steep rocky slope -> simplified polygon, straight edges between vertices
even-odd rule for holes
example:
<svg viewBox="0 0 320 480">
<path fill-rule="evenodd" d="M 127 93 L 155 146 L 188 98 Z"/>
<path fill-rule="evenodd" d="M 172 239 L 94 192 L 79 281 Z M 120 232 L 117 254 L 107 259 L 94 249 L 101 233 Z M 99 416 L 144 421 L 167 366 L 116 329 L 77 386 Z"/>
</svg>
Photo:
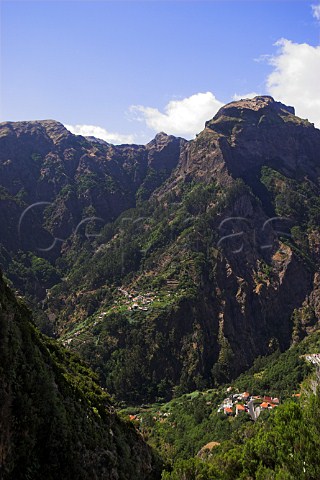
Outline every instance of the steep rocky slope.
<svg viewBox="0 0 320 480">
<path fill-rule="evenodd" d="M 108 395 L 98 387 L 94 375 L 74 356 L 69 354 L 55 343 L 40 335 L 33 324 L 30 313 L 22 303 L 17 301 L 0 277 L 0 456 L 0 476 L 2 480 L 34 479 L 112 479 L 116 480 L 137 478 L 146 479 L 158 478 L 158 468 L 152 453 L 133 426 L 120 420 L 115 413 Z"/>
<path fill-rule="evenodd" d="M 23 265 L 23 270 L 28 269 L 34 257 L 22 258 L 19 252 L 31 251 L 37 256 L 54 261 L 59 257 L 62 245 L 72 235 L 84 237 L 92 236 L 107 223 L 117 218 L 120 213 L 146 198 L 168 177 L 178 161 L 181 150 L 186 142 L 182 139 L 160 133 L 147 146 L 131 145 L 114 146 L 95 139 L 72 135 L 61 123 L 50 120 L 26 122 L 7 122 L 0 124 L 0 222 L 7 227 L 0 230 L 0 257 L 2 265 L 7 268 L 11 258 L 18 253 L 17 261 Z M 15 285 L 22 288 L 33 297 L 42 298 L 46 289 L 57 281 L 58 272 L 51 272 L 48 278 L 40 274 L 31 276 L 26 274 L 24 281 L 21 281 L 21 268 L 12 268 Z M 14 275 L 16 269 L 19 275 Z"/>
<path fill-rule="evenodd" d="M 43 310 L 52 328 L 68 347 L 80 352 L 96 368 L 102 382 L 120 397 L 134 401 L 147 398 L 170 397 L 173 391 L 184 391 L 229 380 L 249 367 L 257 356 L 271 353 L 278 348 L 285 350 L 315 328 L 319 319 L 320 165 L 318 154 L 320 147 L 320 131 L 307 121 L 296 117 L 293 108 L 274 101 L 271 97 L 257 97 L 252 100 L 234 102 L 222 108 L 193 141 L 187 143 L 162 134 L 145 147 L 105 147 L 107 152 L 130 152 L 132 162 L 122 163 L 128 183 L 135 185 L 128 197 L 133 208 L 117 210 L 101 230 L 95 225 L 100 236 L 84 237 L 72 235 L 62 245 L 62 251 L 52 270 L 32 257 L 16 259 L 15 267 L 9 260 L 7 270 L 13 280 L 20 265 L 27 266 L 26 278 L 30 280 L 30 270 L 37 278 L 50 276 L 52 286 L 43 302 Z M 142 149 L 151 162 L 161 162 L 157 173 L 149 171 L 134 184 L 135 175 L 144 157 L 134 156 Z M 86 186 L 87 205 L 94 205 L 99 187 L 94 183 Z M 54 215 L 47 210 L 47 227 L 52 233 Z M 106 162 L 104 156 L 96 159 L 97 166 Z M 72 142 L 88 142 L 80 137 L 72 137 Z M 63 218 L 62 210 L 56 209 L 57 219 Z M 167 165 L 164 177 L 159 176 L 163 165 Z M 94 215 L 100 215 L 95 205 Z M 87 216 L 86 210 L 78 218 Z"/>
<path fill-rule="evenodd" d="M 27 122 L 8 122 L 0 124 L 0 153 L 1 204 L 0 219 L 7 223 L 7 229 L 1 232 L 1 243 L 11 248 L 46 248 L 51 244 L 45 241 L 42 222 L 37 221 L 46 207 L 44 228 L 55 238 L 66 239 L 79 228 L 79 223 L 89 217 L 98 217 L 99 226 L 115 218 L 124 210 L 135 206 L 135 195 L 145 199 L 169 175 L 178 162 L 180 151 L 186 142 L 182 139 L 160 133 L 147 146 L 131 145 L 114 146 L 105 142 L 73 135 L 60 123 L 52 120 Z M 38 202 L 48 202 L 42 205 L 35 206 L 23 217 L 18 230 L 20 216 L 26 208 Z M 32 225 L 37 238 L 32 238 Z M 6 216 L 9 208 L 12 217 Z"/>
<path fill-rule="evenodd" d="M 190 143 L 181 156 L 179 163 L 171 181 L 163 187 L 164 191 L 172 187 L 181 180 L 188 181 L 191 177 L 206 182 L 218 179 L 219 183 L 226 185 L 230 184 L 230 178 L 242 178 L 262 200 L 268 200 L 262 196 L 266 191 L 260 181 L 259 173 L 262 167 L 266 165 L 277 170 L 287 177 L 301 180 L 307 177 L 311 180 L 317 182 L 320 174 L 319 158 L 320 138 L 319 130 L 306 120 L 296 117 L 294 109 L 276 101 L 271 97 L 264 96 L 249 100 L 243 100 L 231 103 L 221 108 L 214 118 L 206 122 L 205 129 L 198 135 L 196 140 Z"/>
</svg>

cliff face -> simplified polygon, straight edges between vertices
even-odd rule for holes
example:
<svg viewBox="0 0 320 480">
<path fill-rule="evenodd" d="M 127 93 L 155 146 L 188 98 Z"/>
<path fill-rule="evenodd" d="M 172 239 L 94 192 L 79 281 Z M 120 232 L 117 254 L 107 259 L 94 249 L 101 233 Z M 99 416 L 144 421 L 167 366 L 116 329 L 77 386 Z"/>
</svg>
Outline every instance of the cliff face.
<svg viewBox="0 0 320 480">
<path fill-rule="evenodd" d="M 23 304 L 17 302 L 12 293 L 0 278 L 0 451 L 0 475 L 2 480 L 35 479 L 109 479 L 115 480 L 136 478 L 147 479 L 158 478 L 159 471 L 152 453 L 132 425 L 120 420 L 115 413 L 108 395 L 98 387 L 93 373 L 76 357 L 69 354 L 54 342 L 42 337 L 33 325 L 30 313 Z"/>
<path fill-rule="evenodd" d="M 28 122 L 4 123 L 0 124 L 0 156 L 1 200 L 0 218 L 7 226 L 6 231 L 1 231 L 1 243 L 10 248 L 36 249 L 49 247 L 54 237 L 64 240 L 77 231 L 80 221 L 90 217 L 95 217 L 99 227 L 114 219 L 124 210 L 135 206 L 137 193 L 140 188 L 140 196 L 147 198 L 152 192 L 171 172 L 178 162 L 180 151 L 186 141 L 182 139 L 160 134 L 146 146 L 131 145 L 113 146 L 95 139 L 72 135 L 61 123 L 50 120 Z M 34 205 L 26 214 L 19 223 L 22 214 L 30 205 Z M 11 212 L 11 219 L 6 215 L 9 208 Z M 45 203 L 36 205 L 39 201 Z M 55 250 L 56 256 L 60 250 Z M 43 211 L 45 220 L 42 219 Z"/>
<path fill-rule="evenodd" d="M 277 170 L 286 176 L 301 180 L 306 176 L 312 180 L 317 182 L 320 172 L 318 153 L 320 146 L 320 132 L 310 123 L 295 116 L 294 108 L 286 106 L 270 97 L 265 96 L 231 103 L 221 108 L 214 118 L 206 122 L 205 129 L 198 135 L 196 140 L 189 143 L 182 156 L 175 173 L 172 177 L 172 182 L 176 182 L 182 179 L 196 178 L 206 181 L 216 180 L 227 185 L 231 178 L 242 178 L 251 188 L 257 188 L 258 174 L 262 166 L 266 165 Z"/>
<path fill-rule="evenodd" d="M 320 184 L 320 131 L 307 121 L 295 116 L 293 108 L 274 101 L 270 96 L 230 103 L 222 108 L 193 141 L 187 142 L 160 134 L 146 146 L 113 146 L 73 136 L 55 122 L 44 122 L 4 125 L 6 142 L 1 167 L 4 173 L 9 159 L 12 177 L 4 175 L 4 203 L 23 198 L 12 187 L 12 178 L 24 183 L 15 146 L 25 138 L 25 163 L 32 157 L 33 134 L 37 137 L 41 157 L 37 185 L 46 184 L 45 192 L 51 192 L 53 204 L 47 208 L 42 234 L 69 235 L 56 255 L 57 261 L 50 267 L 32 256 L 15 258 L 15 265 L 3 254 L 8 266 L 8 272 L 14 281 L 23 273 L 28 283 L 35 278 L 41 285 L 47 280 L 47 292 L 42 292 L 42 317 L 68 347 L 81 353 L 99 373 L 101 381 L 118 396 L 132 401 L 170 396 L 173 389 L 188 390 L 234 378 L 251 364 L 256 356 L 268 354 L 279 348 L 284 350 L 316 328 L 319 320 Z M 85 238 L 68 234 L 80 222 L 91 215 L 104 218 L 104 228 L 95 227 L 99 235 Z M 19 213 L 22 206 L 16 202 L 12 211 Z"/>
</svg>

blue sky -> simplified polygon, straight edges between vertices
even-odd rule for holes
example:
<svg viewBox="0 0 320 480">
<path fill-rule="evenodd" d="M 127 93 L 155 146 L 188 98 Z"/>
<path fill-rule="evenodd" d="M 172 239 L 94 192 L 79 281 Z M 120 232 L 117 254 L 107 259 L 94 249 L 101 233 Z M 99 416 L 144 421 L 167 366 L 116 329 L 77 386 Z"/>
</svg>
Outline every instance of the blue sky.
<svg viewBox="0 0 320 480">
<path fill-rule="evenodd" d="M 216 111 L 219 106 L 232 100 L 235 94 L 242 96 L 268 93 L 297 107 L 297 113 L 320 125 L 320 104 L 318 83 L 320 78 L 320 52 L 319 41 L 320 9 L 318 1 L 310 2 L 304 0 L 250 1 L 121 1 L 15 1 L 3 0 L 1 6 L 1 89 L 0 120 L 26 120 L 52 118 L 61 121 L 76 133 L 93 134 L 114 142 L 131 141 L 144 143 L 152 138 L 158 129 L 191 138 Z"/>
</svg>

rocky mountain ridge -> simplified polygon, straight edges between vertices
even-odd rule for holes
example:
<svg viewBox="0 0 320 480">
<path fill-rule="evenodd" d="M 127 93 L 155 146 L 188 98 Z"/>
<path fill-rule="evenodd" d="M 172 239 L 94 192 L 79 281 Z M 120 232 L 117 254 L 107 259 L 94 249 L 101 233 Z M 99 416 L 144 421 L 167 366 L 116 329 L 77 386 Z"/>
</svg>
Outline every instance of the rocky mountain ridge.
<svg viewBox="0 0 320 480">
<path fill-rule="evenodd" d="M 257 356 L 269 354 L 278 349 L 284 350 L 317 327 L 320 313 L 317 293 L 319 289 L 320 209 L 319 161 L 320 133 L 312 124 L 295 116 L 293 108 L 274 101 L 271 97 L 258 97 L 233 103 L 222 108 L 195 139 L 188 142 L 161 133 L 146 146 L 114 146 L 71 135 L 60 126 L 44 122 L 40 125 L 2 126 L 3 149 L 0 159 L 5 210 L 0 208 L 2 216 L 14 203 L 18 212 L 31 201 L 32 189 L 44 182 L 46 194 L 50 193 L 53 205 L 47 206 L 42 224 L 44 232 L 63 239 L 62 249 L 42 254 L 33 246 L 33 253 L 10 260 L 8 238 L 1 239 L 5 248 L 2 254 L 8 275 L 17 284 L 19 275 L 24 274 L 31 294 L 38 297 L 32 282 L 46 283 L 47 292 L 41 291 L 43 322 L 49 322 L 55 332 L 68 347 L 81 353 L 97 371 L 103 384 L 119 397 L 135 401 L 146 398 L 169 397 L 176 391 L 185 391 L 227 381 L 249 367 Z M 124 299 L 118 288 L 131 292 L 132 298 L 149 295 L 154 300 L 147 306 Z M 22 192 L 21 161 L 28 165 L 27 195 Z M 77 228 L 78 223 L 94 217 L 96 221 L 83 230 Z M 36 259 L 41 255 L 51 262 L 52 271 Z M 19 129 L 19 134 L 11 138 L 6 129 Z M 39 159 L 39 166 L 31 168 L 31 162 Z M 33 182 L 29 182 L 31 170 L 35 172 Z M 45 200 L 40 194 L 32 199 Z"/>
<path fill-rule="evenodd" d="M 40 245 L 32 243 L 32 226 L 38 237 L 45 236 L 41 221 L 37 220 L 46 206 L 48 211 L 45 228 L 54 237 L 66 239 L 76 231 L 77 227 L 84 217 L 96 217 L 104 224 L 116 218 L 122 211 L 135 206 L 135 196 L 138 192 L 142 198 L 147 198 L 152 192 L 171 172 L 176 165 L 182 148 L 187 141 L 160 133 L 147 146 L 131 145 L 114 146 L 106 143 L 89 140 L 84 137 L 72 135 L 61 123 L 51 120 L 26 122 L 5 122 L 0 125 L 0 168 L 2 205 L 15 211 L 10 222 L 2 208 L 0 215 L 6 222 L 8 234 L 3 233 L 2 244 L 11 246 L 14 238 L 16 248 L 36 248 Z M 23 209 L 34 205 L 23 223 L 19 242 L 17 236 L 13 234 L 19 223 Z M 45 248 L 49 242 L 45 239 L 41 248 Z M 41 207 L 40 202 L 47 202 Z"/>
<path fill-rule="evenodd" d="M 253 180 L 263 165 L 278 169 L 282 174 L 301 179 L 304 175 L 316 182 L 320 174 L 319 168 L 318 153 L 320 146 L 320 132 L 312 124 L 295 116 L 294 107 L 288 107 L 279 102 L 274 101 L 272 97 L 265 96 L 233 102 L 221 108 L 213 119 L 206 122 L 204 130 L 198 134 L 196 139 L 188 144 L 181 157 L 173 178 L 173 182 L 178 182 L 184 179 L 194 178 L 206 182 L 218 179 L 220 184 L 230 185 L 229 177 L 242 179 L 254 188 Z M 173 188 L 174 183 L 168 187 Z"/>
</svg>

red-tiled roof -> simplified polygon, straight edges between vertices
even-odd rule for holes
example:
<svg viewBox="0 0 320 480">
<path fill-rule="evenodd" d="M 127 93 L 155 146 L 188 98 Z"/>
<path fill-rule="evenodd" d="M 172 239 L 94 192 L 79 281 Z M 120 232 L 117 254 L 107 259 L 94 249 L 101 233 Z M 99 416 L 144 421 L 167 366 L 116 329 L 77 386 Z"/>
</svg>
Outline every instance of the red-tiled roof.
<svg viewBox="0 0 320 480">
<path fill-rule="evenodd" d="M 237 410 L 245 411 L 246 410 L 244 405 L 240 404 L 237 404 L 236 406 Z"/>
<path fill-rule="evenodd" d="M 224 408 L 224 411 L 227 413 L 233 413 L 233 412 L 232 408 L 228 407 Z"/>
<path fill-rule="evenodd" d="M 262 402 L 260 406 L 262 407 L 260 408 L 268 408 L 269 404 L 270 403 L 264 402 L 263 403 Z"/>
</svg>

